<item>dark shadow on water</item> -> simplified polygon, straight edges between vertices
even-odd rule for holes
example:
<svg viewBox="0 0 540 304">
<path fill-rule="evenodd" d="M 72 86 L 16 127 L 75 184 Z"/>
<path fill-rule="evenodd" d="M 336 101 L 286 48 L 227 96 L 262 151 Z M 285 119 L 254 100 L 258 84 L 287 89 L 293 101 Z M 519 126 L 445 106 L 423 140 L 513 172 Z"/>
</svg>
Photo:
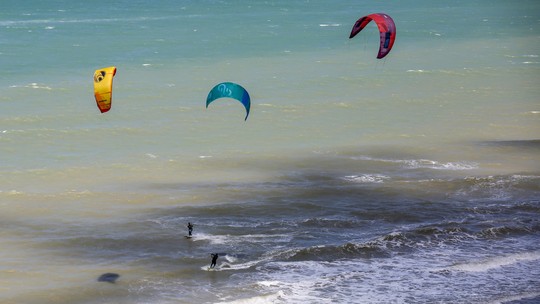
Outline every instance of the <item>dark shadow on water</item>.
<svg viewBox="0 0 540 304">
<path fill-rule="evenodd" d="M 482 146 L 503 147 L 523 148 L 528 149 L 540 149 L 540 139 L 537 139 L 533 140 L 505 140 L 487 141 L 483 141 L 477 142 L 478 144 Z"/>
<path fill-rule="evenodd" d="M 119 274 L 113 273 L 105 273 L 98 277 L 100 278 L 96 279 L 100 282 L 116 283 L 116 281 L 120 276 Z"/>
</svg>

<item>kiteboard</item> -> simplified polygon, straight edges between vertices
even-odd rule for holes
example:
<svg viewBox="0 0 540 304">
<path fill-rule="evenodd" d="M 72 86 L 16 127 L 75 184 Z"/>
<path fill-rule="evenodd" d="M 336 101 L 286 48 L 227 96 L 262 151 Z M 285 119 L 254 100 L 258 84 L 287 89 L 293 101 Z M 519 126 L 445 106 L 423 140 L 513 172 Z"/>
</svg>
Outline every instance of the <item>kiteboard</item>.
<svg viewBox="0 0 540 304">
<path fill-rule="evenodd" d="M 201 266 L 200 269 L 204 271 L 220 271 L 220 270 L 217 266 L 213 267 L 213 268 L 209 266 L 211 265 L 203 265 L 205 266 Z"/>
<path fill-rule="evenodd" d="M 186 240 L 187 239 L 191 239 L 192 237 L 193 236 L 185 235 Z"/>
</svg>

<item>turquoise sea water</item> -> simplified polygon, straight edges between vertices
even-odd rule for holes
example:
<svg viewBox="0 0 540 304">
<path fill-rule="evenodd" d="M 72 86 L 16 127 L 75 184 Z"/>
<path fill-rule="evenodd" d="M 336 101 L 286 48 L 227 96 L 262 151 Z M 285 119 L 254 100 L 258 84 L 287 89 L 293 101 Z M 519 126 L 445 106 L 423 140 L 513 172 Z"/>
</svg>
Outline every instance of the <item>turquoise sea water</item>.
<svg viewBox="0 0 540 304">
<path fill-rule="evenodd" d="M 539 50 L 540 5 L 535 1 L 155 1 L 107 1 L 79 2 L 59 1 L 3 1 L 0 12 L 0 188 L 0 303 L 216 303 L 221 302 L 316 303 L 494 303 L 535 301 L 539 296 L 540 125 Z M 378 29 L 372 23 L 351 41 L 347 38 L 354 22 L 363 15 L 382 11 L 392 16 L 398 29 L 393 51 L 383 60 L 376 60 L 379 41 Z M 237 82 L 249 91 L 252 101 L 250 117 L 244 122 L 245 110 L 236 100 L 222 100 L 205 109 L 207 91 L 223 80 Z M 116 65 L 112 111 L 100 115 L 94 101 L 92 75 L 96 69 Z M 218 261 L 218 272 L 205 272 L 211 252 L 227 253 Z M 96 281 L 106 271 L 121 274 L 115 285 Z M 188 220 L 196 224 L 192 241 L 183 238 Z"/>
</svg>

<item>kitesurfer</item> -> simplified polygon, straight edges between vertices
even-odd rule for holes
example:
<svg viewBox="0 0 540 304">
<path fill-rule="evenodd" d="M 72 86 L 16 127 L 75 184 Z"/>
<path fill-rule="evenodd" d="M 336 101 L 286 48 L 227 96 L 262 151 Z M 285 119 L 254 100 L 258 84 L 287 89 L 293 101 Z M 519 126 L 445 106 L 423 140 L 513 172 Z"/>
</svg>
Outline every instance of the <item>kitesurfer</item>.
<svg viewBox="0 0 540 304">
<path fill-rule="evenodd" d="M 191 236 L 192 236 L 193 228 L 193 223 L 192 225 L 189 221 L 187 226 L 188 230 L 188 235 Z"/>
<path fill-rule="evenodd" d="M 211 253 L 212 259 L 211 263 L 210 268 L 214 268 L 216 266 L 217 260 L 219 256 L 218 253 L 213 253 L 212 255 Z"/>
</svg>

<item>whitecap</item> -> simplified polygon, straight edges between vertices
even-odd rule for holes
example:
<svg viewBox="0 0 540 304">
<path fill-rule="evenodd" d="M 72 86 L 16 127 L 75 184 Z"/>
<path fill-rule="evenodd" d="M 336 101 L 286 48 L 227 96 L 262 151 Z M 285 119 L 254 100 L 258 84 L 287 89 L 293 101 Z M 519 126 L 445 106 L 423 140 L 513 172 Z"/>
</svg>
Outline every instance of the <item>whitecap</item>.
<svg viewBox="0 0 540 304">
<path fill-rule="evenodd" d="M 390 179 L 390 177 L 388 176 L 383 175 L 379 174 L 363 174 L 361 175 L 352 175 L 343 177 L 343 179 L 350 182 L 359 183 L 382 183 L 386 180 Z"/>
<path fill-rule="evenodd" d="M 424 159 L 418 160 L 407 160 L 403 162 L 410 168 L 424 168 L 438 170 L 469 170 L 478 169 L 478 163 L 460 162 L 451 162 L 443 163 L 435 161 Z"/>
<path fill-rule="evenodd" d="M 33 84 L 30 84 L 24 87 L 36 89 L 39 89 L 52 90 L 52 88 L 48 86 L 41 84 L 35 83 L 31 83 Z"/>
<path fill-rule="evenodd" d="M 29 83 L 31 84 L 23 85 L 11 85 L 8 87 L 13 88 L 26 88 L 39 89 L 52 90 L 52 88 L 43 84 L 35 83 Z"/>
<path fill-rule="evenodd" d="M 261 281 L 257 282 L 257 284 L 262 286 L 264 287 L 277 286 L 281 286 L 279 285 L 283 283 L 279 281 L 275 281 L 275 280 L 273 281 Z"/>
</svg>

